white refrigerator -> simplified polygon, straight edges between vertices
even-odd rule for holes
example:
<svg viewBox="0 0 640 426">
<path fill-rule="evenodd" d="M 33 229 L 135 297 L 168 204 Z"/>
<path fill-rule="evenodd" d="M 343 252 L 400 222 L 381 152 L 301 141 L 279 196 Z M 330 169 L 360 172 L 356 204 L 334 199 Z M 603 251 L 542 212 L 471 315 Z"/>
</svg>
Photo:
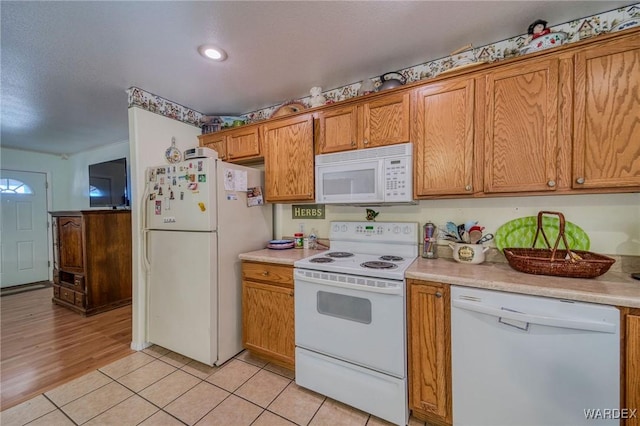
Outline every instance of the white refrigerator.
<svg viewBox="0 0 640 426">
<path fill-rule="evenodd" d="M 262 200 L 263 171 L 247 167 L 226 163 L 214 158 L 196 158 L 178 163 L 147 168 L 145 197 L 145 261 L 147 273 L 148 314 L 147 341 L 211 366 L 222 364 L 242 350 L 241 288 L 241 264 L 238 254 L 263 248 L 272 237 L 272 206 L 264 204 Z"/>
</svg>

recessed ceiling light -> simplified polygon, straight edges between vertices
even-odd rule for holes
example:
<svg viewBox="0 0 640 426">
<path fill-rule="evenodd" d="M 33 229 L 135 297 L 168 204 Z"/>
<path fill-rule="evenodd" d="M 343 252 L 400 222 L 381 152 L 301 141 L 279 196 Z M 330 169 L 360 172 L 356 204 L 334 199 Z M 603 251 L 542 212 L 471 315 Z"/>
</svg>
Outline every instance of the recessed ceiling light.
<svg viewBox="0 0 640 426">
<path fill-rule="evenodd" d="M 227 57 L 226 52 L 222 49 L 216 46 L 212 45 L 201 45 L 198 49 L 199 53 L 204 57 L 212 60 L 219 61 L 224 61 Z"/>
</svg>

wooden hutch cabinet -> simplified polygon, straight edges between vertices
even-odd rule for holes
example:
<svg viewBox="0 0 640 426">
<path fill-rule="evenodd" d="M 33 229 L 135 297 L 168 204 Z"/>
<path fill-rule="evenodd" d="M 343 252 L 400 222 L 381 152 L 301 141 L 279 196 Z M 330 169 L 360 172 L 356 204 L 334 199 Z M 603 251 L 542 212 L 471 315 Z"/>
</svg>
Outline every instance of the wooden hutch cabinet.
<svg viewBox="0 0 640 426">
<path fill-rule="evenodd" d="M 86 211 L 68 211 L 52 212 L 53 224 L 53 242 L 54 254 L 53 285 L 54 293 L 53 302 L 85 315 L 91 315 L 131 303 L 132 289 L 131 213 L 127 210 L 88 210 Z"/>
</svg>

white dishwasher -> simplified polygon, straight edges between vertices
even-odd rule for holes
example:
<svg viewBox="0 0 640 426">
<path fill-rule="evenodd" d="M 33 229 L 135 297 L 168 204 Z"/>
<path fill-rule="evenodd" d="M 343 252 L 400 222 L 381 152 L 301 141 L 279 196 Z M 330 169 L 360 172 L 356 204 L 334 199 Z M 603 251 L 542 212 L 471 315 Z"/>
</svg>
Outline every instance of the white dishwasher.
<svg viewBox="0 0 640 426">
<path fill-rule="evenodd" d="M 451 287 L 451 317 L 453 405 L 453 425 L 521 426 L 610 425 L 619 423 L 608 410 L 620 408 L 620 312 L 615 307 L 455 286 Z"/>
</svg>

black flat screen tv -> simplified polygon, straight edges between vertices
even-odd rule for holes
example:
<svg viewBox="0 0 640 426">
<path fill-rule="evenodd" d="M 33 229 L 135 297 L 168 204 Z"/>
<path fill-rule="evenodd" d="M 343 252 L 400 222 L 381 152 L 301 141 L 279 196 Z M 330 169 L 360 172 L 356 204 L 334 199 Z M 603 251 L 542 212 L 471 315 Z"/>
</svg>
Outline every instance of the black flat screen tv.
<svg viewBox="0 0 640 426">
<path fill-rule="evenodd" d="M 129 206 L 127 167 L 126 158 L 122 158 L 89 165 L 89 189 L 90 207 L 114 208 Z"/>
</svg>

